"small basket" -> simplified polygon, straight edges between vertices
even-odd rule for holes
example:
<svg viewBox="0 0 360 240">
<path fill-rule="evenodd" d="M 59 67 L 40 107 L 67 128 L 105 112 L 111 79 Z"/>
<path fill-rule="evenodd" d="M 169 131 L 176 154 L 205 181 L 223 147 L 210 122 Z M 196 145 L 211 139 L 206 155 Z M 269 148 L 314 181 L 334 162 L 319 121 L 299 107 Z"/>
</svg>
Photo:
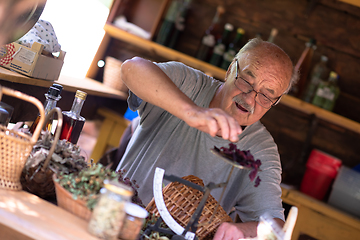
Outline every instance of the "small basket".
<svg viewBox="0 0 360 240">
<path fill-rule="evenodd" d="M 56 176 L 54 173 L 53 178 L 53 179 L 55 187 L 57 203 L 58 206 L 79 217 L 87 221 L 89 221 L 92 213 L 90 209 L 88 209 L 88 208 L 85 201 L 78 199 L 73 199 L 72 194 L 59 184 L 56 180 Z"/>
<path fill-rule="evenodd" d="M 51 118 L 56 111 L 57 117 L 57 125 L 55 134 L 53 142 L 47 157 L 44 162 L 43 166 L 39 169 L 40 165 L 30 168 L 28 173 L 22 173 L 21 178 L 21 182 L 23 189 L 40 197 L 44 199 L 55 199 L 56 197 L 55 188 L 52 177 L 54 173 L 48 166 L 54 152 L 61 133 L 62 126 L 63 122 L 63 116 L 60 108 L 56 107 L 51 110 L 46 116 L 44 124 L 51 120 Z"/>
<path fill-rule="evenodd" d="M 121 79 L 121 69 L 122 61 L 119 60 L 115 58 L 108 56 L 105 59 L 104 75 L 103 80 L 103 84 L 110 87 L 123 92 L 127 93 L 128 89 Z"/>
<path fill-rule="evenodd" d="M 203 197 L 203 193 L 178 182 L 172 182 L 163 189 L 163 193 L 165 204 L 170 213 L 176 222 L 185 227 L 191 218 Z M 219 206 L 214 217 L 213 214 L 218 204 L 214 197 L 209 195 L 198 222 L 200 225 L 197 229 L 196 234 L 199 239 L 207 239 L 212 237 L 221 223 L 226 222 L 232 222 L 232 219 L 227 214 L 221 206 Z M 160 215 L 156 207 L 154 197 L 147 206 L 146 209 L 149 213 L 154 214 L 159 218 Z M 195 176 L 191 175 L 182 178 L 204 187 L 203 181 Z M 212 221 L 208 223 L 212 216 L 213 216 Z"/>
<path fill-rule="evenodd" d="M 41 102 L 37 99 L 15 90 L 0 86 L 0 101 L 3 93 L 4 94 L 27 101 L 35 105 L 39 109 L 40 117 L 39 123 L 34 132 L 32 137 L 21 132 L 10 130 L 3 126 L 0 126 L 0 188 L 5 189 L 14 190 L 18 190 L 18 191 L 22 189 L 21 181 L 20 180 L 22 171 L 24 167 L 26 161 L 30 153 L 40 134 L 45 118 L 44 108 Z"/>
</svg>

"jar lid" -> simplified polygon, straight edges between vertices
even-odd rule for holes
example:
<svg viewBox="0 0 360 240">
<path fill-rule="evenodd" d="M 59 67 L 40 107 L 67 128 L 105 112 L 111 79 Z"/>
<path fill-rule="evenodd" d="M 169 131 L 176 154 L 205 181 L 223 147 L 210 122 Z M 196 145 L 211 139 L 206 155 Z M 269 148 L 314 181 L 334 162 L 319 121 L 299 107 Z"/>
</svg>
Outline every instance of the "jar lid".
<svg viewBox="0 0 360 240">
<path fill-rule="evenodd" d="M 113 181 L 105 180 L 104 181 L 104 187 L 109 190 L 120 195 L 125 196 L 131 197 L 133 195 L 133 191 L 132 188 L 118 181 L 112 180 Z"/>
<path fill-rule="evenodd" d="M 148 211 L 147 213 L 146 209 L 145 209 L 138 205 L 134 203 L 128 202 L 125 206 L 125 212 L 129 215 L 140 218 L 145 219 L 148 215 Z"/>
</svg>

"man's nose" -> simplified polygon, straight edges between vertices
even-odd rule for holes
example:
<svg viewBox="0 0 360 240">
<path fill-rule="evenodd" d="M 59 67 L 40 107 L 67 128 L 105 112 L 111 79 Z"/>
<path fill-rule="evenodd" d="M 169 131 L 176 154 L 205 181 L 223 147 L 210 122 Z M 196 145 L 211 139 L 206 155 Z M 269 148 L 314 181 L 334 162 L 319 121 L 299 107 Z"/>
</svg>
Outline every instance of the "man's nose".
<svg viewBox="0 0 360 240">
<path fill-rule="evenodd" d="M 255 102 L 255 97 L 256 99 L 257 94 L 253 89 L 252 91 L 246 94 L 244 94 L 244 99 L 248 105 L 249 104 L 251 106 L 253 106 Z"/>
</svg>

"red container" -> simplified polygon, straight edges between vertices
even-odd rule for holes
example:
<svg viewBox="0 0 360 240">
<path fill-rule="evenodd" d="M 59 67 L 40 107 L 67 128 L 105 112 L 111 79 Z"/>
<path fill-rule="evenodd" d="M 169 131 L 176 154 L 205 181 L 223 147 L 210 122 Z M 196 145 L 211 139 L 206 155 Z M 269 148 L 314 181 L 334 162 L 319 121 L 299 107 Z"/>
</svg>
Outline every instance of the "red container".
<svg viewBox="0 0 360 240">
<path fill-rule="evenodd" d="M 327 192 L 338 172 L 338 170 L 342 164 L 342 161 L 335 157 L 321 151 L 314 149 L 311 153 L 308 159 L 306 166 L 306 171 L 302 180 L 300 191 L 319 200 L 322 200 Z"/>
</svg>

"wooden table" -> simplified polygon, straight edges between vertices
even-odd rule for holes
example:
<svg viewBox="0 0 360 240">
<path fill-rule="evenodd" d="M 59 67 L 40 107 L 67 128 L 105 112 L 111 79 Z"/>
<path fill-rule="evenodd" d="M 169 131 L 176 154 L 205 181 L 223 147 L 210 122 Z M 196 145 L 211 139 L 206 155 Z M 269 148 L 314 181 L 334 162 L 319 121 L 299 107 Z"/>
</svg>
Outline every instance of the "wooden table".
<svg viewBox="0 0 360 240">
<path fill-rule="evenodd" d="M 79 239 L 93 240 L 98 239 L 90 234 L 87 230 L 88 223 L 84 220 L 66 211 L 61 208 L 34 195 L 24 191 L 16 191 L 0 189 L 0 240 L 29 240 L 29 239 L 44 240 L 54 239 L 59 240 L 81 240 Z"/>
<path fill-rule="evenodd" d="M 325 203 L 284 185 L 282 188 L 282 200 L 287 204 L 298 207 L 298 217 L 292 236 L 292 240 L 298 240 L 301 235 L 306 235 L 321 240 L 340 240 L 360 239 L 360 219 L 357 218 L 335 208 Z"/>
<path fill-rule="evenodd" d="M 75 94 L 76 90 L 81 90 L 87 93 L 88 95 L 82 110 L 81 115 L 87 119 L 92 119 L 96 114 L 97 108 L 106 107 L 123 114 L 127 108 L 126 100 L 127 98 L 127 94 L 107 86 L 98 81 L 88 78 L 75 78 L 61 75 L 59 79 L 55 81 L 43 80 L 29 77 L 7 69 L 0 67 L 0 85 L 14 89 L 35 97 L 44 103 L 45 99 L 44 93 L 45 94 L 50 86 L 54 83 L 62 84 L 63 88 L 62 97 L 57 105 L 63 110 L 67 111 L 70 110 Z M 36 107 L 30 104 L 14 98 L 6 96 L 3 96 L 3 101 L 7 103 L 15 108 L 14 113 L 12 118 L 12 122 L 23 121 L 31 121 L 35 119 L 37 115 L 37 111 Z"/>
</svg>

